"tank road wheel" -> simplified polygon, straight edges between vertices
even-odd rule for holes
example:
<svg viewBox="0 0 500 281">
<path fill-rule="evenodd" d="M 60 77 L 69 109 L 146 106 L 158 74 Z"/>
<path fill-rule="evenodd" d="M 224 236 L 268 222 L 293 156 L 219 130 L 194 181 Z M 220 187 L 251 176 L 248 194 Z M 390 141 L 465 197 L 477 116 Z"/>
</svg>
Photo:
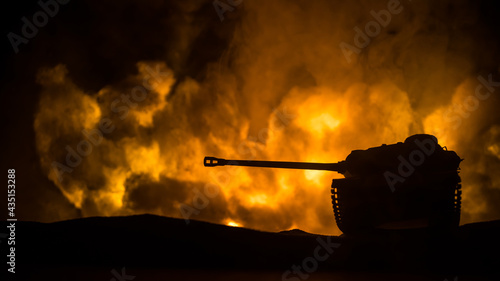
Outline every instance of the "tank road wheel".
<svg viewBox="0 0 500 281">
<path fill-rule="evenodd" d="M 333 209 L 336 222 L 339 229 L 345 234 L 349 234 L 366 233 L 374 229 L 371 223 L 370 210 L 368 204 L 367 206 L 365 196 L 356 196 L 362 188 L 362 182 L 356 178 L 347 178 L 343 179 L 334 179 L 332 183 L 331 196 Z M 353 200 L 354 197 L 357 200 Z"/>
<path fill-rule="evenodd" d="M 461 197 L 462 193 L 461 188 L 461 183 L 457 183 L 455 190 L 454 203 L 454 224 L 458 226 L 460 221 L 461 211 Z"/>
<path fill-rule="evenodd" d="M 331 196 L 332 201 L 333 209 L 334 214 L 336 223 L 339 229 L 343 232 L 345 232 L 342 222 L 338 197 L 338 191 L 337 187 L 335 187 L 333 181 L 331 191 L 332 195 Z"/>
<path fill-rule="evenodd" d="M 435 230 L 439 232 L 447 232 L 455 230 L 459 225 L 460 221 L 461 209 L 461 193 L 462 195 L 460 179 L 458 176 L 455 178 L 444 181 L 439 184 L 447 190 L 445 194 L 441 194 L 441 199 L 435 202 L 437 206 L 436 207 L 430 218 L 430 227 Z"/>
</svg>

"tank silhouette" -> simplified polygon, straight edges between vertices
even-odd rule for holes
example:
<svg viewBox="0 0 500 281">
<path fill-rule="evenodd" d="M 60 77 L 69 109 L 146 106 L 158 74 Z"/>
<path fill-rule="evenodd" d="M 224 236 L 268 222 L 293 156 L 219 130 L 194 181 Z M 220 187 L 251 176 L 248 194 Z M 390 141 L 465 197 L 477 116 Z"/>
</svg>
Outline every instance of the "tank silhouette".
<svg viewBox="0 0 500 281">
<path fill-rule="evenodd" d="M 229 160 L 205 156 L 204 165 L 208 167 L 231 165 L 236 166 L 322 170 L 333 171 L 343 174 L 345 178 L 332 180 L 331 197 L 335 219 L 338 227 L 344 234 L 360 234 L 380 229 L 398 229 L 421 228 L 454 229 L 459 226 L 461 201 L 461 187 L 459 174 L 459 165 L 462 160 L 455 152 L 439 145 L 436 137 L 425 134 L 418 134 L 409 137 L 403 142 L 360 150 L 353 150 L 344 160 L 337 163 L 317 163 L 239 160 Z"/>
</svg>

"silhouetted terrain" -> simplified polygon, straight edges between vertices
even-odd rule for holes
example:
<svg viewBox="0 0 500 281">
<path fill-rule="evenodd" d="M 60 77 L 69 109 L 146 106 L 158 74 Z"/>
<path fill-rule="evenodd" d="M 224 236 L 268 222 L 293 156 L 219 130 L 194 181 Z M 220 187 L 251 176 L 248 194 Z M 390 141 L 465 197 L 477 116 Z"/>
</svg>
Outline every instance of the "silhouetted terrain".
<svg viewBox="0 0 500 281">
<path fill-rule="evenodd" d="M 183 220 L 150 215 L 137 215 L 128 217 L 97 217 L 50 223 L 18 222 L 16 228 L 16 270 L 19 274 L 29 274 L 41 280 L 110 280 L 115 277 L 111 272 L 114 268 L 119 273 L 124 267 L 127 274 L 135 276 L 134 280 L 163 280 L 198 279 L 241 280 L 246 279 L 281 280 L 283 273 L 294 265 L 302 266 L 307 259 L 306 266 L 318 266 L 308 276 L 307 280 L 373 280 L 379 277 L 385 280 L 444 280 L 459 276 L 460 280 L 479 280 L 478 277 L 491 278 L 500 271 L 500 221 L 487 222 L 464 225 L 454 234 L 433 234 L 427 230 L 372 233 L 363 237 L 333 236 L 320 236 L 297 230 L 272 233 L 195 221 L 188 224 Z M 291 274 L 286 280 L 302 280 L 299 275 Z M 328 259 L 311 261 L 317 254 Z M 0 247 L 7 247 L 6 243 L 2 243 Z"/>
</svg>

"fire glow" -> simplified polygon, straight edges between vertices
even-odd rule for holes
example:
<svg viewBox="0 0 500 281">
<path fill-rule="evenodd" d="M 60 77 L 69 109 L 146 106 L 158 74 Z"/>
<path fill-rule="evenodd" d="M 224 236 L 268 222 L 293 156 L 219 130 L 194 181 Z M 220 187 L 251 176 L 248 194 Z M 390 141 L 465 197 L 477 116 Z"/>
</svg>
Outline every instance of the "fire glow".
<svg viewBox="0 0 500 281">
<path fill-rule="evenodd" d="M 326 15 L 330 1 L 315 1 L 303 7 L 283 1 L 264 4 L 257 1 L 247 1 L 244 6 L 246 13 L 231 40 L 231 63 L 217 62 L 218 68 L 211 64 L 206 66 L 208 74 L 204 79 L 182 76 L 169 61 L 139 61 L 135 72 L 123 78 L 123 83 L 110 84 L 96 92 L 86 92 L 72 81 L 64 65 L 39 70 L 38 78 L 43 90 L 34 123 L 37 149 L 43 170 L 70 203 L 81 211 L 83 216 L 149 213 L 182 218 L 179 208 L 183 203 L 196 209 L 189 218 L 272 231 L 296 228 L 315 233 L 338 234 L 330 202 L 331 180 L 342 176 L 333 172 L 228 167 L 215 171 L 203 168 L 202 159 L 206 154 L 231 159 L 250 159 L 316 162 L 337 162 L 343 160 L 351 151 L 401 141 L 412 133 L 433 133 L 442 145 L 450 147 L 466 159 L 462 166 L 465 222 L 486 217 L 489 206 L 480 202 L 484 195 L 477 191 L 487 161 L 499 161 L 500 126 L 492 125 L 484 130 L 485 149 L 476 166 L 467 161 L 467 157 L 478 152 L 461 141 L 478 132 L 476 128 L 468 132 L 452 128 L 446 114 L 455 104 L 474 92 L 477 85 L 472 59 L 446 50 L 442 35 L 421 33 L 429 26 L 427 14 L 441 11 L 424 5 L 413 11 L 410 4 L 358 55 L 362 63 L 346 62 L 338 43 L 351 37 L 357 19 L 369 19 L 371 8 L 356 10 L 354 6 L 347 9 L 353 16 L 342 18 L 342 13 Z M 461 121 L 464 127 L 480 123 L 494 108 L 497 97 L 490 97 L 490 102 L 480 103 L 479 108 Z M 78 143 L 98 138 L 96 131 L 105 117 L 114 128 L 110 133 L 102 132 L 102 140 L 83 155 L 78 151 Z M 68 146 L 83 159 L 76 166 L 67 165 Z M 142 92 L 133 91 L 153 77 L 161 77 Z M 500 176 L 494 176 L 491 189 L 500 189 Z M 219 188 L 216 197 L 207 192 L 207 186 Z M 403 13 L 415 12 L 412 23 Z M 133 99 L 133 94 L 146 96 L 143 100 Z M 455 78 L 444 81 L 443 72 Z M 297 14 L 310 20 L 296 21 Z M 431 48 L 422 41 L 436 42 Z M 197 199 L 204 208 L 193 206 Z M 56 162 L 69 168 L 54 167 Z M 149 70 L 171 75 L 156 75 Z"/>
</svg>

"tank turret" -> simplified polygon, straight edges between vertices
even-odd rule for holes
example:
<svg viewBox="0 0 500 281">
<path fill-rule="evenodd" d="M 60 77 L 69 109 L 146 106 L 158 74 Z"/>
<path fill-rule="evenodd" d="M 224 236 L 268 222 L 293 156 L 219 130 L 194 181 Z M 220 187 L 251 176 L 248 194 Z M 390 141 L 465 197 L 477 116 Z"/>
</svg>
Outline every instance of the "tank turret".
<svg viewBox="0 0 500 281">
<path fill-rule="evenodd" d="M 426 227 L 451 228 L 458 226 L 460 217 L 461 193 L 461 187 L 459 174 L 459 165 L 462 160 L 454 151 L 448 151 L 445 147 L 441 147 L 435 136 L 424 134 L 418 134 L 409 137 L 403 142 L 360 150 L 354 150 L 342 161 L 335 163 L 318 163 L 242 160 L 229 160 L 212 157 L 205 157 L 204 165 L 208 167 L 232 165 L 233 166 L 322 170 L 333 171 L 343 174 L 345 178 L 333 180 L 331 188 L 331 197 L 335 219 L 339 229 L 345 233 L 362 233 L 377 229 L 401 229 Z"/>
</svg>

